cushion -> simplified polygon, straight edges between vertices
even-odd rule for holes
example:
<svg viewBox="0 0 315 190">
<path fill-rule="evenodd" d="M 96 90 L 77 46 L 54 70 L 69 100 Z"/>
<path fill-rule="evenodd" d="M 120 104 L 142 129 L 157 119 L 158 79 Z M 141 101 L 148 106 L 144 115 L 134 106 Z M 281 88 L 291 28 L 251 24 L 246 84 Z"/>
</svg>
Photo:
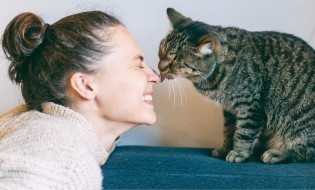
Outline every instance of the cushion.
<svg viewBox="0 0 315 190">
<path fill-rule="evenodd" d="M 205 188 L 224 189 L 228 188 L 237 189 L 261 189 L 265 188 L 272 189 L 276 189 L 280 188 L 287 189 L 315 189 L 315 163 L 299 163 L 265 164 L 254 158 L 244 163 L 231 163 L 218 159 L 210 157 L 212 149 L 208 148 L 161 147 L 145 146 L 118 146 L 111 155 L 102 169 L 104 177 L 103 184 L 104 189 L 150 189 L 154 188 L 159 189 L 200 189 Z"/>
</svg>

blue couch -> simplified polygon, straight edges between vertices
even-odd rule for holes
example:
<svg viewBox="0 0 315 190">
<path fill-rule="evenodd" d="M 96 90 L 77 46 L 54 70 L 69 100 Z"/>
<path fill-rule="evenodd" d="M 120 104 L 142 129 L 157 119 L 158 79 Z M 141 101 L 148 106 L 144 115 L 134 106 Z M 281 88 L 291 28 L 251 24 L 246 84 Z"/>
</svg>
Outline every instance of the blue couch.
<svg viewBox="0 0 315 190">
<path fill-rule="evenodd" d="M 135 146 L 118 146 L 111 155 L 106 163 L 102 168 L 104 177 L 103 184 L 104 189 L 315 189 L 315 163 L 285 163 L 273 165 L 265 164 L 254 158 L 245 163 L 231 163 L 210 157 L 211 149 L 203 148 L 187 148 L 165 147 Z"/>
</svg>

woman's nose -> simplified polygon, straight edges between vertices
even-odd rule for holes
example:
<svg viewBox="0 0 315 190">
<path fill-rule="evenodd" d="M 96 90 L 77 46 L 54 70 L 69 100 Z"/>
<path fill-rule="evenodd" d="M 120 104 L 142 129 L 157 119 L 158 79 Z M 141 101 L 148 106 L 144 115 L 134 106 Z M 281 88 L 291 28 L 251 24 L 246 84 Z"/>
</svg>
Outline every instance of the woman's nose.
<svg viewBox="0 0 315 190">
<path fill-rule="evenodd" d="M 153 69 L 151 69 L 152 71 L 149 77 L 150 77 L 149 80 L 150 82 L 157 83 L 161 83 L 161 79 L 159 73 Z"/>
</svg>

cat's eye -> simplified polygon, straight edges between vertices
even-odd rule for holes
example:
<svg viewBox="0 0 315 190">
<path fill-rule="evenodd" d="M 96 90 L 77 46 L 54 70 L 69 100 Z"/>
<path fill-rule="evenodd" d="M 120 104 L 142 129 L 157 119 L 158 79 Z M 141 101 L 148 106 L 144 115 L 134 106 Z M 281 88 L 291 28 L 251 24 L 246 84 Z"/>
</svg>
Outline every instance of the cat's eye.
<svg viewBox="0 0 315 190">
<path fill-rule="evenodd" d="M 198 50 L 200 54 L 204 55 L 208 55 L 212 53 L 215 45 L 213 42 L 207 42 L 205 43 L 204 43 L 200 46 L 199 46 Z"/>
<path fill-rule="evenodd" d="M 174 60 L 176 55 L 176 53 L 169 53 L 168 57 L 170 60 Z"/>
</svg>

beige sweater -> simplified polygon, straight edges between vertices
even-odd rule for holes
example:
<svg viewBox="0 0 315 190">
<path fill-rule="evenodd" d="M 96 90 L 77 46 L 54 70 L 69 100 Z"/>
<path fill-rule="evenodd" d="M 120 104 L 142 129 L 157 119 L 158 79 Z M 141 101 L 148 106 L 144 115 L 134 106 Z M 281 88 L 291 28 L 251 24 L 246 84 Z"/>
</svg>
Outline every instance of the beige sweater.
<svg viewBox="0 0 315 190">
<path fill-rule="evenodd" d="M 42 106 L 43 112 L 35 111 L 28 111 L 25 106 L 21 106 L 0 117 L 0 190 L 10 189 L 14 190 L 27 189 L 45 190 L 46 189 L 73 189 L 77 190 L 82 189 L 87 190 L 102 189 L 102 175 L 100 167 L 106 160 L 109 155 L 99 141 L 90 124 L 78 113 L 68 108 L 52 103 L 44 103 Z"/>
</svg>

